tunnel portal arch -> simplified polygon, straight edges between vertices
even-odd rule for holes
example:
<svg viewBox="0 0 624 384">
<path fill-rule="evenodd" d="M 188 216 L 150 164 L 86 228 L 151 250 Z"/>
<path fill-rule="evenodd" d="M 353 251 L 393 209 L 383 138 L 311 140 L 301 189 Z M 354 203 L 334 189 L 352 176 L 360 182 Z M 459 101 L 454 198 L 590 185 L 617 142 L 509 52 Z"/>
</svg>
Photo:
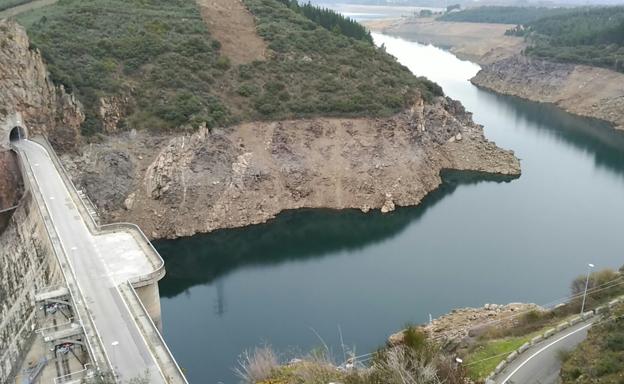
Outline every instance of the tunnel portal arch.
<svg viewBox="0 0 624 384">
<path fill-rule="evenodd" d="M 10 130 L 9 135 L 9 141 L 12 142 L 27 138 L 27 133 L 25 129 L 21 126 L 15 126 Z"/>
</svg>

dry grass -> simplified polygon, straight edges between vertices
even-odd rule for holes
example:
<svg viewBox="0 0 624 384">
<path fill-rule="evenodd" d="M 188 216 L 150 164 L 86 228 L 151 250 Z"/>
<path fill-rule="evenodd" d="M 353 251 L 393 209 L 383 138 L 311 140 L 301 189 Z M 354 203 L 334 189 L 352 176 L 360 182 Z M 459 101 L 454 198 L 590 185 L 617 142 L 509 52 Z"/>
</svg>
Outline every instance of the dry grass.
<svg viewBox="0 0 624 384">
<path fill-rule="evenodd" d="M 246 351 L 240 356 L 238 364 L 240 365 L 235 370 L 236 375 L 245 383 L 251 384 L 263 381 L 271 377 L 275 371 L 279 366 L 278 358 L 270 346 L 256 347 L 252 352 Z"/>
</svg>

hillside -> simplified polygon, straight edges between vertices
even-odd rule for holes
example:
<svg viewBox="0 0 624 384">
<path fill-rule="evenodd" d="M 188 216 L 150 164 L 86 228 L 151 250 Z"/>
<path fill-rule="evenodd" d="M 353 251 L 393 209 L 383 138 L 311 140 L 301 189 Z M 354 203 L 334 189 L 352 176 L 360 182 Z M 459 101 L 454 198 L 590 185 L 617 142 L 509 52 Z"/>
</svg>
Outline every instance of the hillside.
<svg viewBox="0 0 624 384">
<path fill-rule="evenodd" d="M 20 16 L 34 42 L 29 42 L 23 28 L 11 22 L 0 22 L 0 40 L 10 49 L 0 57 L 0 70 L 10 74 L 6 80 L 0 79 L 0 96 L 12 101 L 7 113 L 32 105 L 25 118 L 31 133 L 45 133 L 64 153 L 62 160 L 78 186 L 96 203 L 103 221 L 128 221 L 136 223 L 152 238 L 171 238 L 264 222 L 289 209 L 320 208 L 394 211 L 396 206 L 416 205 L 440 185 L 442 169 L 478 171 L 513 178 L 520 174 L 520 164 L 511 151 L 502 150 L 484 137 L 483 131 L 457 101 L 442 97 L 440 87 L 411 73 L 388 54 L 372 45 L 365 35 L 350 37 L 358 28 L 332 13 L 307 12 L 278 0 L 213 1 L 159 0 L 124 2 L 119 0 L 91 1 L 63 0 L 52 6 Z M 42 99 L 39 83 L 51 84 L 50 78 L 57 82 L 61 102 L 68 92 L 80 100 L 74 111 L 51 96 L 42 97 L 51 114 L 43 131 L 33 100 Z M 32 55 L 37 70 L 18 71 Z M 50 71 L 49 77 L 38 53 L 39 49 Z M 324 25 L 312 21 L 321 13 Z M 67 135 L 61 135 L 63 127 L 72 128 Z M 76 133 L 82 120 L 82 139 Z M 73 131 L 71 146 L 65 139 Z"/>
<path fill-rule="evenodd" d="M 278 0 L 245 0 L 244 4 L 256 21 L 257 33 L 268 45 L 267 59 L 243 63 L 232 55 L 231 45 L 223 44 L 213 36 L 223 38 L 218 27 L 213 35 L 202 18 L 199 7 L 191 0 L 154 0 L 130 2 L 119 0 L 65 0 L 54 5 L 21 15 L 19 19 L 26 26 L 33 45 L 42 51 L 54 81 L 77 94 L 85 107 L 86 119 L 81 130 L 87 135 L 133 128 L 155 130 L 195 129 L 203 124 L 210 128 L 259 119 L 276 119 L 320 115 L 365 116 L 387 116 L 406 108 L 420 92 L 429 98 L 442 93 L 438 87 L 424 79 L 418 79 L 383 51 L 374 47 L 370 41 L 350 38 L 337 28 L 330 31 Z"/>
<path fill-rule="evenodd" d="M 441 21 L 458 22 L 487 23 L 508 24 L 526 24 L 547 17 L 570 13 L 571 8 L 554 8 L 538 7 L 516 6 L 482 6 L 444 14 L 437 19 Z"/>
<path fill-rule="evenodd" d="M 624 307 L 620 306 L 613 311 L 610 319 L 606 320 L 595 326 L 589 331 L 587 339 L 580 344 L 578 348 L 569 355 L 564 356 L 565 360 L 561 372 L 561 378 L 563 384 L 574 383 L 582 384 L 589 383 L 621 383 L 624 376 Z"/>
<path fill-rule="evenodd" d="M 607 68 L 619 72 L 624 72 L 624 7 L 605 7 L 603 8 L 581 8 L 561 15 L 545 17 L 523 25 L 514 29 L 510 33 L 526 37 L 529 42 L 529 46 L 524 53 L 530 56 L 544 58 L 561 62 L 577 63 Z"/>
</svg>

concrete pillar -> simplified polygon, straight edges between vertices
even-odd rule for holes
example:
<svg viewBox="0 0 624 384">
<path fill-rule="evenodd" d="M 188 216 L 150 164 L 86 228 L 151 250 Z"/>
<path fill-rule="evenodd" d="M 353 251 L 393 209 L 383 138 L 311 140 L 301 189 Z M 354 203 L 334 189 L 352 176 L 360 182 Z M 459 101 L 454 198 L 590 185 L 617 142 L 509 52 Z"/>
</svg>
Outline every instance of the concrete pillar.
<svg viewBox="0 0 624 384">
<path fill-rule="evenodd" d="M 156 326 L 161 333 L 162 331 L 161 309 L 158 284 L 159 283 L 155 282 L 154 283 L 144 286 L 135 289 L 143 305 L 146 309 L 149 315 Z"/>
</svg>

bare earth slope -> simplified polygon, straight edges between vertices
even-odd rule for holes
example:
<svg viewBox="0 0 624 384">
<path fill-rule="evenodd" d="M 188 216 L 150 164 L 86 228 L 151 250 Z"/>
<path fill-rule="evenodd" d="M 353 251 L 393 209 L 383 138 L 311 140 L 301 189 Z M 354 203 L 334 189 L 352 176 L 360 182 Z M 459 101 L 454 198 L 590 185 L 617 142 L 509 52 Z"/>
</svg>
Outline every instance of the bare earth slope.
<svg viewBox="0 0 624 384">
<path fill-rule="evenodd" d="M 391 34 L 448 48 L 459 57 L 477 62 L 483 66 L 481 71 L 471 80 L 474 84 L 501 93 L 522 97 L 533 101 L 553 103 L 567 111 L 578 115 L 601 119 L 612 123 L 616 128 L 624 129 L 624 74 L 601 68 L 578 65 L 558 63 L 529 58 L 521 54 L 524 44 L 523 39 L 503 35 L 510 25 L 435 21 L 431 19 L 403 19 L 370 23 L 368 27 Z"/>
<path fill-rule="evenodd" d="M 241 2 L 241 0 L 196 0 L 200 7 L 201 13 L 209 29 L 213 35 L 221 44 L 221 49 L 224 55 L 230 59 L 234 64 L 242 64 L 251 62 L 255 60 L 264 60 L 266 49 L 266 42 L 257 35 L 254 17 Z"/>
<path fill-rule="evenodd" d="M 403 206 L 418 205 L 426 194 L 439 186 L 441 169 L 471 170 L 504 175 L 520 175 L 519 163 L 511 151 L 503 151 L 483 137 L 482 127 L 474 124 L 458 102 L 440 98 L 435 105 L 416 105 L 412 110 L 387 119 L 317 119 L 243 124 L 213 133 L 203 130 L 189 136 L 155 138 L 132 133 L 110 138 L 104 143 L 84 149 L 84 156 L 65 159 L 78 184 L 83 185 L 109 220 L 134 220 L 153 238 L 186 236 L 220 228 L 237 227 L 266 221 L 285 209 L 310 208 L 348 208 L 393 210 L 395 204 Z"/>
</svg>

